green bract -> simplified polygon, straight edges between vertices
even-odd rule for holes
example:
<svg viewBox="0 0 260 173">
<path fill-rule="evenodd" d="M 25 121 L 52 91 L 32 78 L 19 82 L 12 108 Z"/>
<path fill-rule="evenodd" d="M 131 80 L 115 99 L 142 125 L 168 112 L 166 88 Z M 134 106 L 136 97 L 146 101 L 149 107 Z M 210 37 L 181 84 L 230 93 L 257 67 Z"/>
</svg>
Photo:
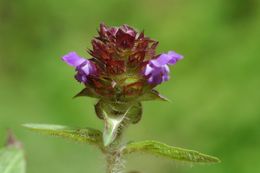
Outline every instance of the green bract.
<svg viewBox="0 0 260 173">
<path fill-rule="evenodd" d="M 103 137 L 104 145 L 107 146 L 113 142 L 118 135 L 120 135 L 120 129 L 122 126 L 126 126 L 130 123 L 137 123 L 141 119 L 142 113 L 142 106 L 140 102 L 108 102 L 104 100 L 99 100 L 99 101 L 95 106 L 95 110 L 98 117 L 104 120 L 105 127 L 104 128 Z"/>
</svg>

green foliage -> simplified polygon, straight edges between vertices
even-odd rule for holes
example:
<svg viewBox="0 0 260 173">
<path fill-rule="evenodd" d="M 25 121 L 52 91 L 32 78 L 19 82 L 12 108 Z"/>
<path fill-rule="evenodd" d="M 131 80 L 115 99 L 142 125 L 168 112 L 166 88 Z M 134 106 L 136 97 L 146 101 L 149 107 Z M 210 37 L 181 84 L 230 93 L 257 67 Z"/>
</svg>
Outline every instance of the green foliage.
<svg viewBox="0 0 260 173">
<path fill-rule="evenodd" d="M 134 124 L 138 123 L 141 120 L 142 116 L 142 106 L 141 102 L 136 102 L 138 103 L 133 104 L 129 109 L 127 112 L 127 117 L 130 122 Z"/>
<path fill-rule="evenodd" d="M 126 114 L 125 110 L 118 110 L 119 107 L 117 105 L 116 109 L 112 104 L 109 104 L 102 100 L 98 100 L 100 101 L 95 105 L 95 109 L 96 113 L 99 118 L 104 119 L 104 126 L 103 136 L 104 146 L 107 146 L 113 142 L 118 134 L 118 131 L 122 122 L 123 122 L 126 116 Z"/>
<path fill-rule="evenodd" d="M 122 123 L 125 117 L 123 115 L 121 116 L 115 116 L 111 117 L 105 116 L 104 119 L 104 123 L 105 127 L 103 132 L 103 136 L 104 146 L 108 146 L 109 145 L 113 142 L 114 142 L 114 141 L 118 135 L 119 130 L 120 126 Z"/>
<path fill-rule="evenodd" d="M 134 124 L 140 121 L 141 120 L 142 112 L 142 104 L 139 102 L 114 102 L 108 101 L 110 102 L 103 100 L 99 100 L 97 104 L 95 105 L 95 109 L 97 116 L 101 119 L 105 119 L 103 118 L 107 116 L 111 117 L 115 116 L 116 117 L 122 117 L 124 121 L 125 120 L 129 120 L 127 121 L 130 122 Z"/>
<path fill-rule="evenodd" d="M 128 154 L 136 152 L 146 153 L 164 157 L 175 160 L 191 162 L 196 163 L 217 163 L 221 161 L 218 158 L 204 154 L 201 153 L 196 151 L 179 148 L 170 146 L 160 142 L 154 141 L 142 141 L 140 142 L 134 142 L 127 144 L 127 145 L 123 150 L 123 154 Z"/>
<path fill-rule="evenodd" d="M 158 100 L 165 101 L 169 101 L 166 97 L 162 96 L 159 92 L 153 89 L 154 90 L 150 90 L 152 91 L 146 93 L 139 98 L 140 101 L 145 101 Z"/>
<path fill-rule="evenodd" d="M 105 128 L 104 127 L 103 137 L 104 145 L 107 146 L 113 142 L 117 136 L 122 126 L 126 126 L 129 122 L 134 124 L 140 121 L 142 114 L 142 106 L 140 102 L 110 102 L 103 100 L 99 100 L 97 104 L 95 106 L 95 110 L 98 117 L 104 120 Z"/>
<path fill-rule="evenodd" d="M 0 149 L 0 173 L 25 173 L 26 169 L 26 166 L 24 152 L 22 148 L 22 143 L 16 139 L 15 135 L 14 135 L 10 129 L 7 132 L 6 148 Z"/>
<path fill-rule="evenodd" d="M 95 98 L 99 98 L 99 97 L 93 89 L 87 86 L 85 86 L 85 88 L 79 92 L 79 93 L 74 96 L 74 98 L 84 96 Z"/>
<path fill-rule="evenodd" d="M 22 149 L 14 146 L 8 146 L 0 150 L 0 173 L 25 173 L 26 167 L 24 152 Z"/>
<path fill-rule="evenodd" d="M 99 130 L 88 128 L 83 128 L 81 129 L 77 128 L 73 128 L 66 126 L 60 125 L 40 124 L 24 124 L 23 126 L 32 131 L 47 135 L 54 136 L 62 137 L 63 138 L 72 140 L 77 142 L 86 143 L 97 145 L 97 146 L 102 147 L 102 134 Z"/>
</svg>

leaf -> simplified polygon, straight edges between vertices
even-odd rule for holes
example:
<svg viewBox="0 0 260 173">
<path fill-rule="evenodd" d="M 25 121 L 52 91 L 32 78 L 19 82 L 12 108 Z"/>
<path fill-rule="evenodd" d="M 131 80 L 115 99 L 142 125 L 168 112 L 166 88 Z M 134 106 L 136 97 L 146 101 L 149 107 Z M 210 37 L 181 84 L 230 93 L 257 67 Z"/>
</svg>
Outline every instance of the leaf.
<svg viewBox="0 0 260 173">
<path fill-rule="evenodd" d="M 131 123 L 135 124 L 139 122 L 141 120 L 142 116 L 142 105 L 139 101 L 138 103 L 133 104 L 129 110 L 127 114 L 128 119 L 132 122 Z"/>
<path fill-rule="evenodd" d="M 116 138 L 118 134 L 120 126 L 124 119 L 124 115 L 118 116 L 109 116 L 105 115 L 104 118 L 105 123 L 104 123 L 105 125 L 103 133 L 103 136 L 104 146 L 107 146 L 111 144 Z"/>
<path fill-rule="evenodd" d="M 94 98 L 99 98 L 98 94 L 91 88 L 86 86 L 86 87 L 73 97 L 75 98 L 83 96 L 86 96 Z"/>
<path fill-rule="evenodd" d="M 147 92 L 141 96 L 140 96 L 139 100 L 141 101 L 145 101 L 158 100 L 164 101 L 168 101 L 170 100 L 160 94 L 159 92 L 153 89 L 151 90 L 148 92 Z"/>
<path fill-rule="evenodd" d="M 38 132 L 38 133 L 52 136 L 56 136 L 72 140 L 77 142 L 94 144 L 100 146 L 101 148 L 102 140 L 102 134 L 99 130 L 88 128 L 76 129 L 78 128 L 73 128 L 66 126 L 60 125 L 40 124 L 24 124 L 23 126 L 32 131 Z"/>
<path fill-rule="evenodd" d="M 103 106 L 104 102 L 101 100 L 100 99 L 96 105 L 95 103 L 95 111 L 98 118 L 103 119 L 104 119 L 105 113 L 104 115 Z"/>
<path fill-rule="evenodd" d="M 8 136 L 5 148 L 0 149 L 0 173 L 25 173 L 26 169 L 25 157 L 21 142 L 17 141 L 10 129 L 8 132 Z"/>
<path fill-rule="evenodd" d="M 114 107 L 114 105 L 103 100 L 99 100 L 97 104 L 95 106 L 95 111 L 97 115 L 99 118 L 104 120 L 104 125 L 103 138 L 104 146 L 107 146 L 111 144 L 116 138 L 118 134 L 119 129 L 121 124 L 124 120 L 126 116 L 125 110 L 118 110 L 119 107 Z"/>
<path fill-rule="evenodd" d="M 196 151 L 190 150 L 174 147 L 155 141 L 142 141 L 140 142 L 134 142 L 127 144 L 123 151 L 124 154 L 129 154 L 135 152 L 139 152 L 151 154 L 164 157 L 175 160 L 191 162 L 196 163 L 218 163 L 221 161 L 216 157 L 210 156 Z"/>
<path fill-rule="evenodd" d="M 100 119 L 104 119 L 104 116 L 114 116 L 118 117 L 123 115 L 128 121 L 134 124 L 138 123 L 141 119 L 142 115 L 142 104 L 139 102 L 107 102 L 103 100 L 99 100 L 97 104 L 95 106 L 95 110 L 96 114 Z"/>
<path fill-rule="evenodd" d="M 11 147 L 6 147 L 0 150 L 0 172 L 3 173 L 25 173 L 26 166 L 24 152 L 21 148 Z"/>
<path fill-rule="evenodd" d="M 107 146 L 111 144 L 116 138 L 120 132 L 121 127 L 130 123 L 136 123 L 141 119 L 142 111 L 142 107 L 141 103 L 137 102 L 138 103 L 132 102 L 114 102 L 102 100 L 99 100 L 97 104 L 95 105 L 95 109 L 96 113 L 99 118 L 104 120 L 104 126 L 105 124 L 103 135 L 104 146 Z"/>
</svg>

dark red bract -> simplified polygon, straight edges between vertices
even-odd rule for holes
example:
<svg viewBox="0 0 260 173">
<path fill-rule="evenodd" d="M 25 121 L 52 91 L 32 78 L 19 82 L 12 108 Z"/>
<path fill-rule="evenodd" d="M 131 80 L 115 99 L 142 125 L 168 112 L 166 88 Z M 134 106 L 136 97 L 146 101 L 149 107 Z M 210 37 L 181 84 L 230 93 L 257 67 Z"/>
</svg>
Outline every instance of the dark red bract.
<svg viewBox="0 0 260 173">
<path fill-rule="evenodd" d="M 155 50 L 158 42 L 144 36 L 143 32 L 139 33 L 135 30 L 127 25 L 123 25 L 119 27 L 108 27 L 102 23 L 98 32 L 99 36 L 95 37 L 92 41 L 92 50 L 89 50 L 90 54 L 95 58 L 95 60 L 102 70 L 105 73 L 114 75 L 123 73 L 133 69 L 134 68 L 137 70 L 141 69 L 144 66 L 142 64 L 151 59 L 155 56 Z"/>
<path fill-rule="evenodd" d="M 90 77 L 89 82 L 85 85 L 89 85 L 96 90 L 96 93 L 109 96 L 114 95 L 135 96 L 143 92 L 144 85 L 146 85 L 146 78 L 140 73 L 148 62 L 148 61 L 156 57 L 156 53 L 155 50 L 158 44 L 158 42 L 151 39 L 145 36 L 143 32 L 140 33 L 135 30 L 127 25 L 123 25 L 119 27 L 108 27 L 104 24 L 101 24 L 98 33 L 99 35 L 92 40 L 92 49 L 88 51 L 92 55 L 93 59 L 91 59 L 96 65 L 98 73 L 99 79 L 96 78 L 96 76 Z"/>
</svg>

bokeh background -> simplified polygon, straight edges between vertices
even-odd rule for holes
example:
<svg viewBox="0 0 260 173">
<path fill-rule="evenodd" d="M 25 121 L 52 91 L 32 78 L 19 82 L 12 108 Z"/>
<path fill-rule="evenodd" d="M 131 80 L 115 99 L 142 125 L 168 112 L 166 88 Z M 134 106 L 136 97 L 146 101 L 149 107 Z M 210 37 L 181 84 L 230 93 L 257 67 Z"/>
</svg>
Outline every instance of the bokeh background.
<svg viewBox="0 0 260 173">
<path fill-rule="evenodd" d="M 159 91 L 170 99 L 171 103 L 159 102 L 148 102 L 144 104 L 144 113 L 142 121 L 138 124 L 130 127 L 127 131 L 127 139 L 132 140 L 154 139 L 163 141 L 172 145 L 196 150 L 217 156 L 222 160 L 222 164 L 210 165 L 195 165 L 161 159 L 145 155 L 132 155 L 128 157 L 127 170 L 139 170 L 143 173 L 239 173 L 260 172 L 260 66 L 260 23 L 259 0 L 133 0 L 75 0 L 71 1 L 37 0 L 0 0 L 0 143 L 4 145 L 6 128 L 12 128 L 23 144 L 27 154 L 28 168 L 28 173 L 53 173 L 57 172 L 68 173 L 77 173 L 86 172 L 93 173 L 104 172 L 104 158 L 94 147 L 77 144 L 60 139 L 38 135 L 25 130 L 19 125 L 27 122 L 61 124 L 79 127 L 87 127 L 103 128 L 102 122 L 95 117 L 93 106 L 96 100 L 88 98 L 71 99 L 75 94 L 84 87 L 73 79 L 74 71 L 60 60 L 61 56 L 72 50 L 76 51 L 82 56 L 89 57 L 85 50 L 90 47 L 90 40 L 95 35 L 100 22 L 104 22 L 109 25 L 120 25 L 125 23 L 145 31 L 146 35 L 160 41 L 158 52 L 165 52 L 169 50 L 174 50 L 184 55 L 185 59 L 172 68 L 171 74 L 172 80 L 158 87 Z"/>
</svg>

